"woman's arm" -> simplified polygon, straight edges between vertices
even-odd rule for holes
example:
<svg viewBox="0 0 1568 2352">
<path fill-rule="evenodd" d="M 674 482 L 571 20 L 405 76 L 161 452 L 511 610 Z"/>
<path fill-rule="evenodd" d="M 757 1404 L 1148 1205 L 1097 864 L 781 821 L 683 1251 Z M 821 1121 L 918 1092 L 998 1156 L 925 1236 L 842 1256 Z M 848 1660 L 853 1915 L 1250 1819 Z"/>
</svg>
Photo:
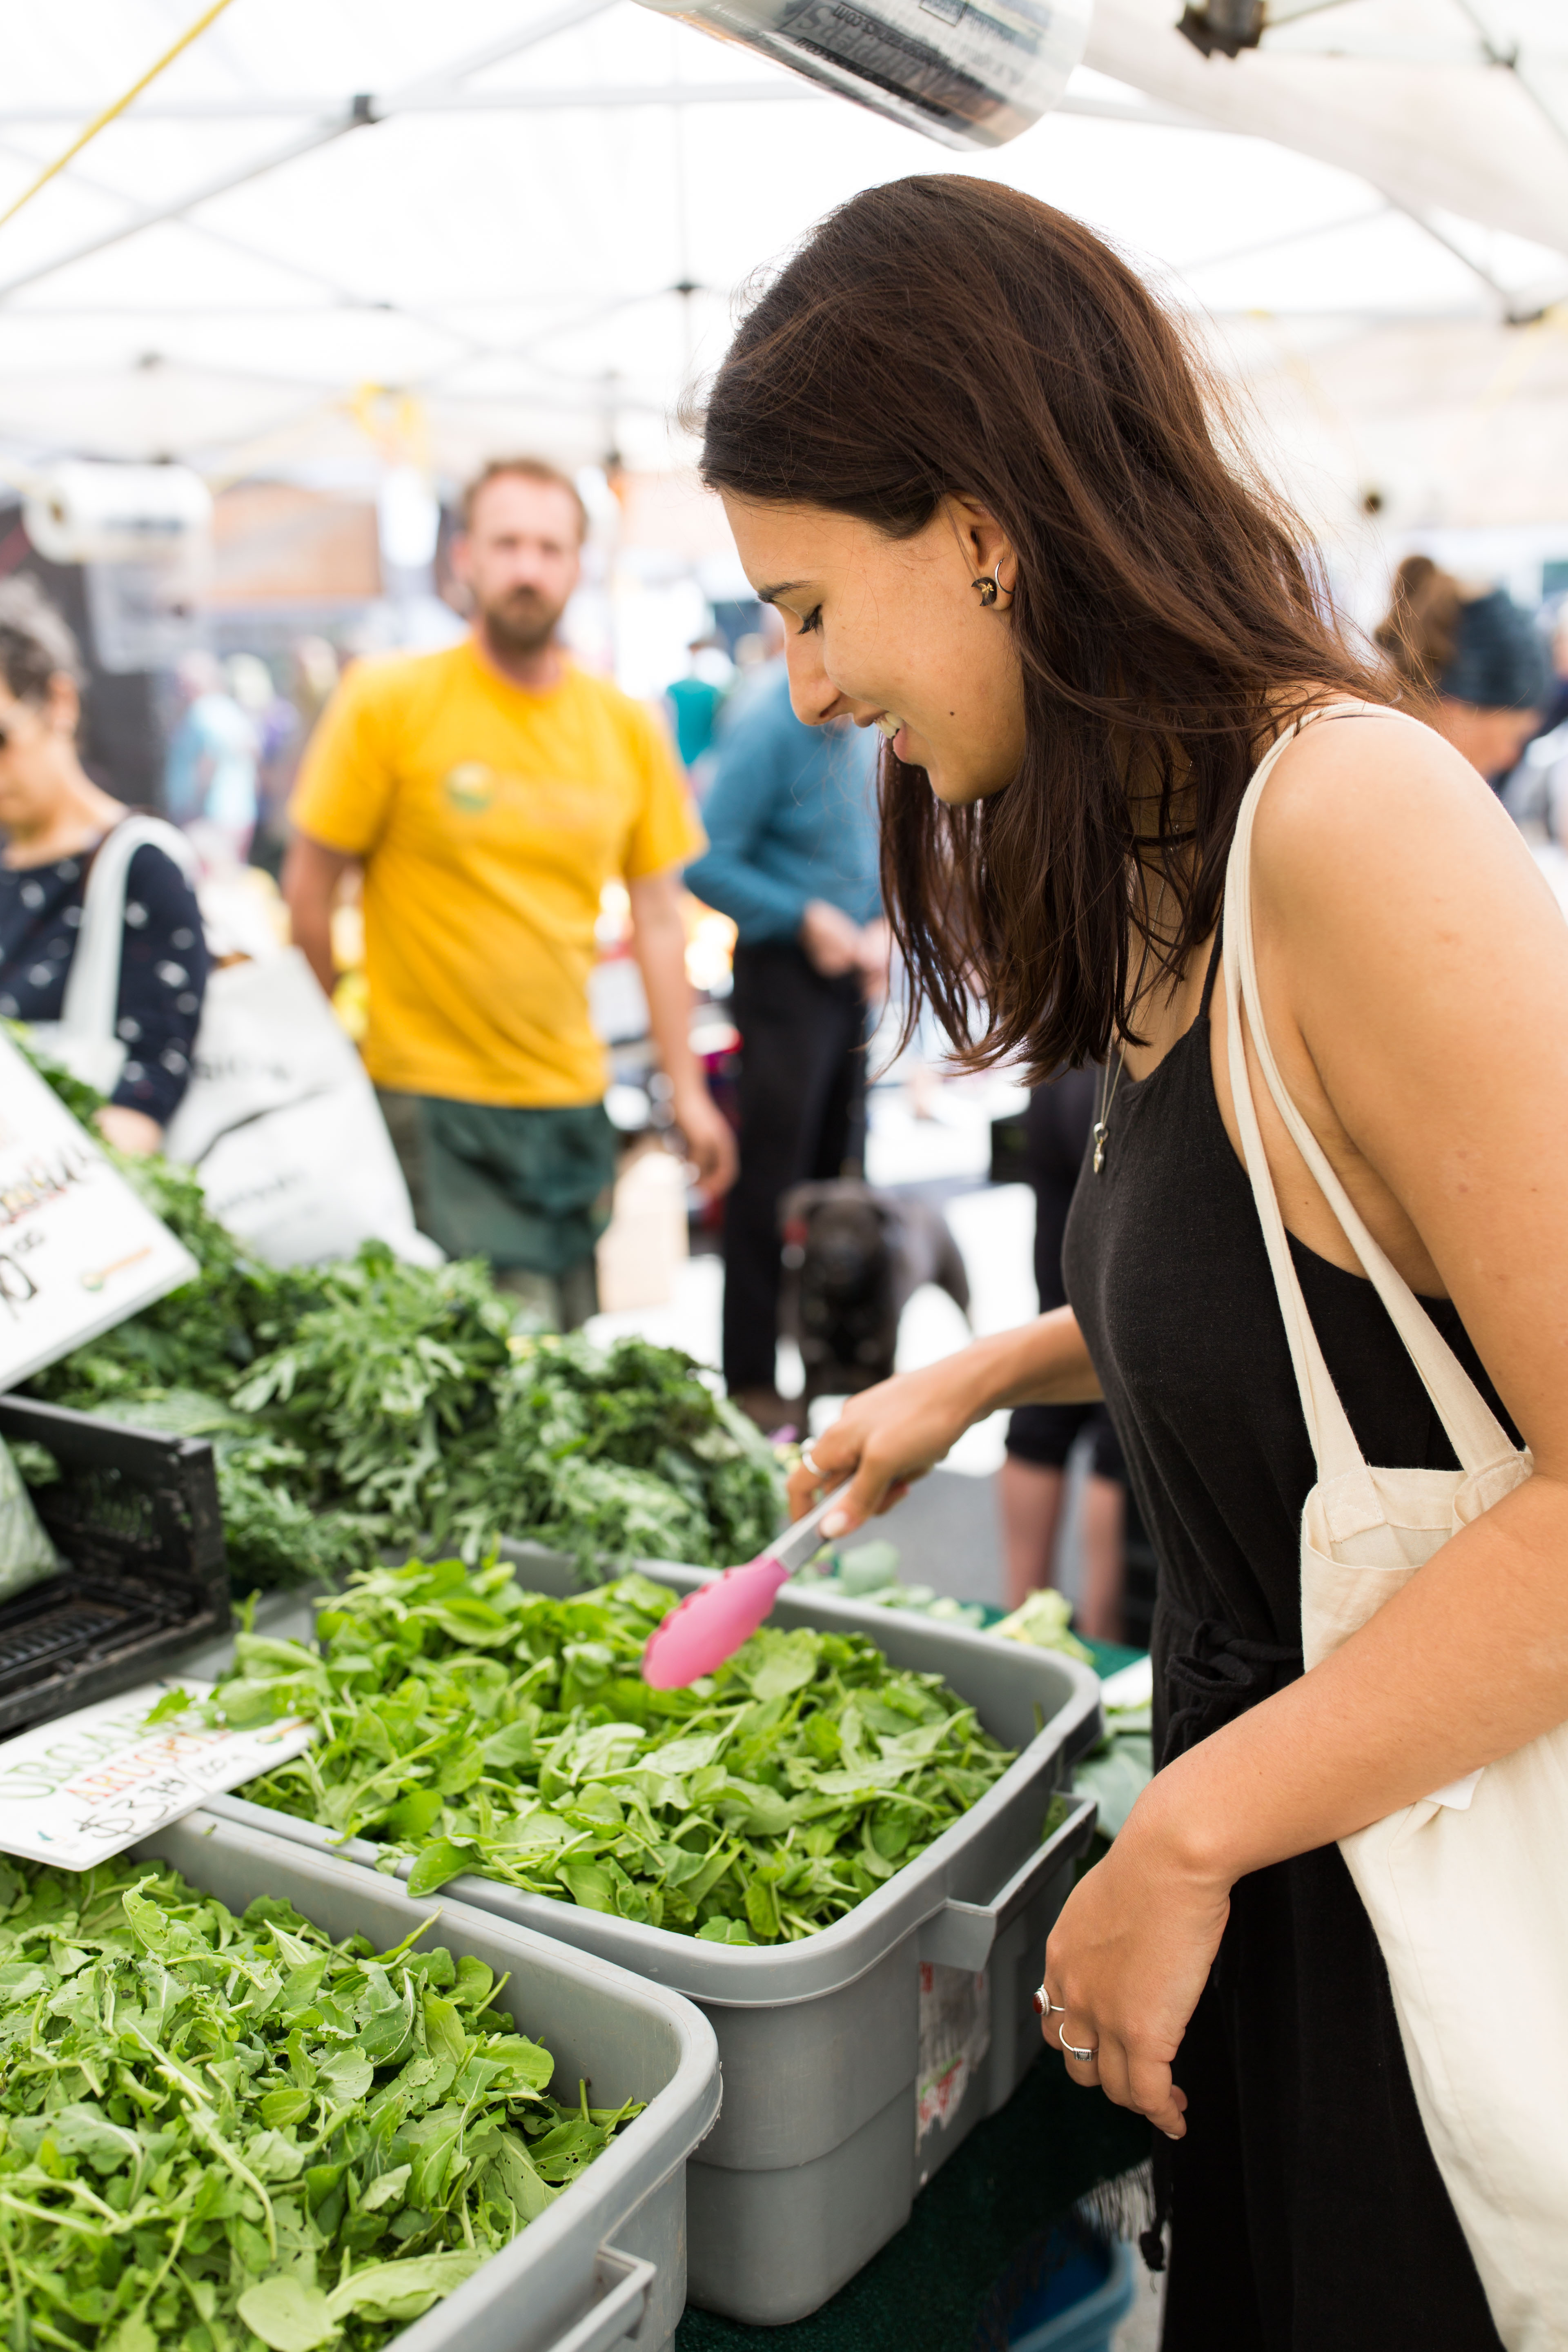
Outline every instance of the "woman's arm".
<svg viewBox="0 0 1568 2352">
<path fill-rule="evenodd" d="M 1102 1394 L 1071 1308 L 1061 1308 L 1014 1330 L 984 1339 L 936 1365 L 885 1381 L 848 1401 L 839 1419 L 811 1446 L 816 1473 L 798 1466 L 790 1480 L 791 1514 L 798 1517 L 817 1499 L 823 1487 L 854 1474 L 852 1491 L 823 1528 L 830 1540 L 896 1504 L 910 1484 L 939 1463 L 967 1427 L 996 1409 L 1028 1402 L 1095 1402 Z"/>
<path fill-rule="evenodd" d="M 1534 1477 L 1454 1538 L 1331 1658 L 1167 1767 L 1141 1799 L 1110 1853 L 1069 1898 L 1047 1948 L 1047 1983 L 1068 2008 L 1067 2038 L 1099 2045 L 1099 2063 L 1072 2070 L 1179 2136 L 1184 2102 L 1170 2073 L 1240 1875 L 1345 1836 L 1568 1720 L 1568 929 L 1493 795 L 1434 737 L 1386 720 L 1320 722 L 1283 759 L 1260 809 L 1255 847 L 1255 919 L 1264 1013 L 1284 1081 L 1378 1239 L 1418 1289 L 1447 1288 L 1536 1459 Z M 1287 1223 L 1344 1264 L 1347 1250 L 1271 1102 L 1251 1050 L 1252 1088 Z M 1219 1038 L 1215 1064 L 1223 1115 L 1236 1136 Z"/>
</svg>

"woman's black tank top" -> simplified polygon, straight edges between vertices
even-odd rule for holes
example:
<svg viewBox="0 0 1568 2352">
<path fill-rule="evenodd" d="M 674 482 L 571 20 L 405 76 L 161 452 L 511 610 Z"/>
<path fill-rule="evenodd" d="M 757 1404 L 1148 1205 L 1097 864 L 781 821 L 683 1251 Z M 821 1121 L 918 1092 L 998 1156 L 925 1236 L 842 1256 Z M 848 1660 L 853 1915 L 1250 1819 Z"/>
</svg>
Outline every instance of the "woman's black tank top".
<svg viewBox="0 0 1568 2352">
<path fill-rule="evenodd" d="M 1226 1939 L 1173 2068 L 1190 2100 L 1188 2134 L 1173 2154 L 1173 2242 L 1163 2352 L 1382 2352 L 1418 2343 L 1425 2352 L 1499 2352 L 1484 2297 L 1420 2125 L 1375 1937 L 1336 1847 L 1255 1874 L 1235 1888 Z M 1300 1521 L 1316 1471 L 1250 1182 L 1224 1129 L 1212 1081 L 1209 1008 L 1220 954 L 1216 940 L 1197 1020 L 1143 1081 L 1121 1080 L 1110 1106 L 1101 1172 L 1086 1157 L 1066 1229 L 1065 1285 L 1098 1372 L 1160 1569 L 1154 1629 L 1156 1755 L 1163 1761 L 1300 1673 Z M 1372 1285 L 1290 1241 L 1307 1306 L 1363 1456 L 1373 1465 L 1455 1469 L 1454 1454 L 1406 1351 Z M 1499 1418 L 1510 1425 L 1451 1304 L 1423 1302 Z"/>
<path fill-rule="evenodd" d="M 1062 1255 L 1067 1289 L 1126 1452 L 1136 1498 L 1159 1560 L 1161 1609 L 1168 1617 L 1221 1622 L 1247 1642 L 1300 1650 L 1300 1521 L 1316 1472 L 1281 1314 L 1249 1181 L 1225 1130 L 1212 1083 L 1209 1009 L 1220 954 L 1215 940 L 1197 1020 L 1143 1081 L 1121 1080 L 1109 1111 L 1107 1149 L 1099 1176 L 1086 1160 L 1068 1218 Z M 1292 1237 L 1291 1251 L 1322 1350 L 1366 1460 L 1373 1465 L 1452 1469 L 1458 1465 L 1417 1373 L 1371 1282 L 1330 1264 Z M 1422 1302 L 1505 1427 L 1508 1419 L 1450 1301 Z"/>
</svg>

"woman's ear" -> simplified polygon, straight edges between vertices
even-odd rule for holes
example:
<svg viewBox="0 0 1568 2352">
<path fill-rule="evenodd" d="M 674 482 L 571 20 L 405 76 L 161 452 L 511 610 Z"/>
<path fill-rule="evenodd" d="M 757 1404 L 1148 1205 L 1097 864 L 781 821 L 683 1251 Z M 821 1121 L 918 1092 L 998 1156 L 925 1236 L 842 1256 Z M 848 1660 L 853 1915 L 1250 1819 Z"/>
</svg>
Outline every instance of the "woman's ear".
<svg viewBox="0 0 1568 2352">
<path fill-rule="evenodd" d="M 1005 529 L 982 502 L 969 498 L 955 496 L 946 500 L 949 515 L 973 580 L 994 580 L 1003 598 L 1010 598 L 1016 582 L 1016 554 Z"/>
</svg>

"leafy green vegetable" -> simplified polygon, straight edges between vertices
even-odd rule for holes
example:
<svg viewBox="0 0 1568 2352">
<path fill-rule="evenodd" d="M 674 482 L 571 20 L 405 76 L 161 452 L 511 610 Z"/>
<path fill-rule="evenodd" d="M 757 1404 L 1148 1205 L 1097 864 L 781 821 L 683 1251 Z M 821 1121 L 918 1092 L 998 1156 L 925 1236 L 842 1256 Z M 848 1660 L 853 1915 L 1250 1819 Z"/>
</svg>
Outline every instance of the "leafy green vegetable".
<svg viewBox="0 0 1568 2352">
<path fill-rule="evenodd" d="M 364 1572 L 319 1613 L 320 1647 L 244 1633 L 212 1706 L 228 1722 L 247 1725 L 297 1712 L 320 1724 L 321 1737 L 301 1756 L 246 1786 L 250 1800 L 384 1844 L 388 1856 L 414 1856 L 410 1891 L 419 1895 L 469 1870 L 542 1895 L 710 1939 L 769 1943 L 813 1935 L 863 1900 L 976 1801 L 1013 1760 L 939 1676 L 900 1671 L 863 1635 L 763 1629 L 713 1677 L 683 1691 L 651 1691 L 637 1673 L 643 1645 L 677 1595 L 639 1574 L 566 1601 L 524 1590 L 500 1562 L 473 1572 L 451 1560 Z"/>
<path fill-rule="evenodd" d="M 430 1540 L 479 1560 L 501 1535 L 533 1538 L 569 1553 L 590 1573 L 649 1556 L 724 1566 L 755 1555 L 775 1531 L 782 1513 L 783 1473 L 750 1421 L 715 1394 L 687 1356 L 630 1339 L 600 1351 L 583 1339 L 515 1336 L 514 1302 L 497 1291 L 479 1261 L 428 1269 L 401 1263 L 383 1244 L 367 1244 L 353 1260 L 285 1273 L 258 1264 L 207 1213 L 196 1179 L 160 1159 L 108 1154 L 198 1260 L 201 1276 L 36 1377 L 29 1391 L 55 1402 L 213 1441 L 231 1575 L 238 1591 L 317 1577 L 334 1581 L 393 1548 Z M 79 1116 L 82 1088 L 43 1068 Z"/>
<path fill-rule="evenodd" d="M 51 1056 L 38 1050 L 26 1024 L 0 1018 L 0 1032 L 52 1088 L 68 1109 L 83 1124 L 90 1126 L 98 1110 L 104 1107 L 107 1098 L 89 1084 L 76 1077 Z"/>
<path fill-rule="evenodd" d="M 884 1538 L 877 1538 L 852 1549 L 833 1546 L 796 1572 L 793 1581 L 799 1586 L 826 1586 L 829 1591 L 880 1607 L 922 1614 L 938 1621 L 984 1630 L 988 1613 L 984 1604 L 939 1594 L 931 1585 L 901 1583 L 897 1575 L 900 1555 L 897 1546 Z"/>
<path fill-rule="evenodd" d="M 78 1875 L 0 1860 L 0 2326 L 12 2350 L 104 2346 L 107 2352 L 237 2352 L 254 2337 L 277 2352 L 371 2352 L 528 2226 L 637 2110 L 560 2104 L 547 2095 L 554 2062 L 493 2006 L 490 1969 L 440 1948 L 376 1955 L 361 1937 L 336 1945 L 279 1898 L 258 1898 L 240 1920 L 165 1869 L 116 1861 Z"/>
<path fill-rule="evenodd" d="M 1042 1648 L 1053 1649 L 1092 1666 L 1094 1654 L 1070 1632 L 1072 1607 L 1067 1596 L 1055 1588 L 1046 1587 L 1030 1591 L 1021 1606 L 1001 1620 L 993 1629 L 999 1637 Z"/>
</svg>

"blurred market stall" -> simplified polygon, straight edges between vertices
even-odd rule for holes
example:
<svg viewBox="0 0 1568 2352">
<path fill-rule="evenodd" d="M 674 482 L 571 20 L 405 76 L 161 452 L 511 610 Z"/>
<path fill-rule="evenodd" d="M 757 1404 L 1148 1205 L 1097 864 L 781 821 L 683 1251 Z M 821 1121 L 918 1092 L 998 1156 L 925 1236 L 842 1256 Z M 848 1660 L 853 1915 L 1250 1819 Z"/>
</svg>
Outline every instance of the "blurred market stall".
<svg viewBox="0 0 1568 2352">
<path fill-rule="evenodd" d="M 1303 457 L 1401 522 L 1502 522 L 1527 478 L 1533 514 L 1568 510 L 1560 456 L 1510 432 L 1508 463 L 1463 446 L 1454 417 L 1531 408 L 1557 380 L 1562 331 L 1548 309 L 1568 288 L 1568 28 L 1550 0 L 1210 0 L 1179 30 L 1175 0 L 1100 0 L 1061 106 L 1005 147 L 956 157 L 777 67 L 625 0 L 462 0 L 444 10 L 366 0 L 236 0 L 201 38 L 0 231 L 0 448 L 20 465 L 64 453 L 186 461 L 216 485 L 256 477 L 359 490 L 379 515 L 382 562 L 416 574 L 435 551 L 419 483 L 464 471 L 499 444 L 540 443 L 578 463 L 658 476 L 672 463 L 666 416 L 685 379 L 717 352 L 736 287 L 828 205 L 871 180 L 931 167 L 986 172 L 1082 214 L 1169 276 L 1174 298 L 1216 320 L 1236 368 L 1264 385 L 1315 375 L 1318 436 Z M 16 25 L 0 121 L 0 209 L 167 45 L 185 14 L 157 0 L 81 0 Z M 280 516 L 219 526 L 217 582 Z M 1378 475 L 1379 425 L 1394 370 L 1405 462 Z"/>
</svg>

